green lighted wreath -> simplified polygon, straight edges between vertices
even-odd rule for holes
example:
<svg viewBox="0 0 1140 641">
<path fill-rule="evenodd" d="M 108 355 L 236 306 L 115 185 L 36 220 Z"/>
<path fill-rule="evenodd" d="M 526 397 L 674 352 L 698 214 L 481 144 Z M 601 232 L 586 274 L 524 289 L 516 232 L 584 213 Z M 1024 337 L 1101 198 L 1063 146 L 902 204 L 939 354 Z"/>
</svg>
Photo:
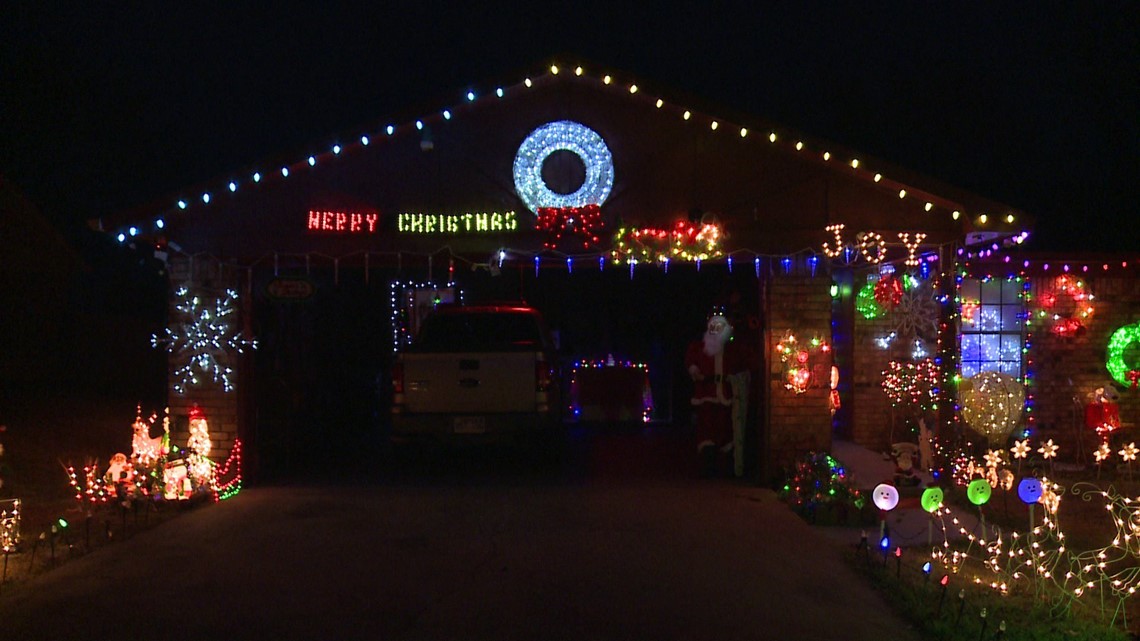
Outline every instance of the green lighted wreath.
<svg viewBox="0 0 1140 641">
<path fill-rule="evenodd" d="M 1112 334 L 1107 347 L 1106 367 L 1114 380 L 1122 385 L 1135 388 L 1140 380 L 1140 370 L 1125 361 L 1125 354 L 1129 347 L 1136 345 L 1140 348 L 1140 322 L 1121 327 Z"/>
<path fill-rule="evenodd" d="M 864 318 L 870 320 L 884 315 L 885 311 L 875 298 L 875 281 L 869 281 L 861 288 L 857 294 L 855 304 L 856 308 Z"/>
</svg>

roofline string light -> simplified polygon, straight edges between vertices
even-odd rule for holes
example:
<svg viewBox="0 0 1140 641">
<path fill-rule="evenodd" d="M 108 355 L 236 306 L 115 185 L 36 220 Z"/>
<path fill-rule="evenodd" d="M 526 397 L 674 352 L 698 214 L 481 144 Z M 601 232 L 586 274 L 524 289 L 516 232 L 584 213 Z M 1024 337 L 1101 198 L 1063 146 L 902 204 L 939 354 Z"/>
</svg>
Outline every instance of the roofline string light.
<svg viewBox="0 0 1140 641">
<path fill-rule="evenodd" d="M 914 200 L 921 196 L 925 212 L 930 212 L 936 208 L 943 209 L 956 221 L 961 217 L 963 208 L 948 201 L 920 191 L 885 178 L 882 173 L 867 169 L 864 161 L 852 156 L 844 165 L 852 172 L 885 189 L 895 190 L 900 199 Z M 596 78 L 605 86 L 616 85 L 634 100 L 644 96 L 648 104 L 659 110 L 668 104 L 663 99 L 648 95 L 639 82 L 617 83 L 613 75 L 605 74 Z M 325 155 L 340 156 L 342 151 L 349 151 L 351 146 L 337 143 L 322 153 L 306 154 L 297 162 L 284 165 L 280 168 L 282 180 L 292 176 L 291 168 L 307 166 L 314 169 Z M 388 125 L 382 129 L 390 137 L 400 130 L 436 120 L 449 120 L 460 117 L 455 107 L 441 107 L 432 111 L 430 116 L 413 119 L 405 125 Z M 821 162 L 830 164 L 832 153 L 826 149 L 812 150 L 801 140 L 779 135 L 772 130 L 768 137 L 768 144 L 784 144 L 791 150 L 802 154 L 806 150 L 817 155 Z M 478 101 L 501 99 L 518 87 L 533 88 L 536 79 L 527 76 L 517 86 L 505 89 L 501 85 L 486 93 L 487 98 L 471 88 L 461 96 L 468 105 Z M 722 124 L 730 126 L 727 122 L 711 117 L 701 117 L 702 121 L 714 132 Z M 1012 225 L 1018 217 L 1012 211 L 991 217 Z M 222 180 L 231 193 L 235 193 L 242 184 L 230 176 Z M 987 213 L 980 213 L 972 218 L 976 226 L 987 226 L 991 218 Z M 740 131 L 741 140 L 752 140 L 747 135 L 748 129 L 742 122 L 730 125 Z M 690 110 L 676 106 L 685 121 L 692 120 L 695 114 Z M 558 64 L 551 64 L 545 71 L 550 76 L 557 76 L 561 70 Z M 367 147 L 372 141 L 367 132 L 359 137 L 360 146 Z M 259 171 L 250 175 L 253 184 L 260 184 L 265 176 Z M 191 204 L 184 199 L 176 201 L 177 209 L 188 210 Z M 572 71 L 577 78 L 589 75 L 580 65 Z M 218 200 L 210 197 L 208 192 L 203 192 L 203 207 Z M 121 243 L 127 240 L 126 234 L 120 233 L 116 235 Z"/>
</svg>

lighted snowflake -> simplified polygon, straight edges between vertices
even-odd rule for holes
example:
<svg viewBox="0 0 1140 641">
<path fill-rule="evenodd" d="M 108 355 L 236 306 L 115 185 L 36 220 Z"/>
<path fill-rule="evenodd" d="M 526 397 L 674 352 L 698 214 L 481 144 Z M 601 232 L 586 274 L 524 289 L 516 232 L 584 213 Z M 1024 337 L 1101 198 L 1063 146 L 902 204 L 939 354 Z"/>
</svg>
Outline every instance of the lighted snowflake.
<svg viewBox="0 0 1140 641">
<path fill-rule="evenodd" d="M 1042 456 L 1046 460 L 1056 457 L 1059 449 L 1059 446 L 1053 443 L 1052 439 L 1050 439 L 1037 450 Z"/>
<path fill-rule="evenodd" d="M 165 344 L 167 352 L 185 360 L 185 364 L 175 370 L 174 375 L 177 380 L 173 387 L 177 393 L 184 394 L 188 386 L 200 384 L 206 376 L 215 383 L 221 383 L 225 392 L 233 391 L 231 376 L 234 370 L 228 364 L 234 352 L 241 354 L 246 346 L 256 349 L 256 341 L 244 339 L 237 328 L 233 327 L 229 319 L 236 311 L 235 302 L 238 297 L 234 290 L 225 290 L 225 296 L 204 302 L 199 296 L 192 295 L 186 286 L 175 291 L 178 301 L 175 308 L 179 314 L 176 323 L 166 329 L 164 339 L 152 334 L 152 346 Z"/>
<path fill-rule="evenodd" d="M 1134 441 L 1124 446 L 1124 448 L 1118 452 L 1124 461 L 1131 461 L 1136 460 L 1139 450 Z"/>
<path fill-rule="evenodd" d="M 1097 463 L 1100 463 L 1108 459 L 1112 455 L 1111 449 L 1107 443 L 1102 443 L 1098 449 L 1094 454 L 1094 457 Z"/>
<path fill-rule="evenodd" d="M 1022 459 L 1026 458 L 1031 449 L 1028 444 L 1028 439 L 1021 441 L 1015 441 L 1014 446 L 1010 449 L 1013 459 Z"/>
<path fill-rule="evenodd" d="M 938 304 L 934 297 L 932 283 L 928 280 L 922 281 L 909 274 L 903 277 L 905 288 L 898 305 L 891 312 L 895 322 L 895 330 L 899 336 L 911 337 L 932 340 L 937 337 L 939 312 Z"/>
</svg>

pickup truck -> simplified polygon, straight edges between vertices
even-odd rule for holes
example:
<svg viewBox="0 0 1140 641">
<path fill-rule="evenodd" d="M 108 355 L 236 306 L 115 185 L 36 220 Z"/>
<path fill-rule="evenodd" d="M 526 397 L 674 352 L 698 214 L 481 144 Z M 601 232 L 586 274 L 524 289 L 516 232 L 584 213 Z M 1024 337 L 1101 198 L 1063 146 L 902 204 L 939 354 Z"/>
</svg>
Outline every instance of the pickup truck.
<svg viewBox="0 0 1140 641">
<path fill-rule="evenodd" d="M 442 305 L 428 315 L 410 345 L 395 357 L 392 373 L 392 440 L 397 443 L 415 440 L 433 440 L 445 443 L 508 439 L 519 442 L 546 443 L 560 434 L 562 413 L 556 347 L 539 311 L 524 304 L 491 304 L 483 305 Z"/>
</svg>

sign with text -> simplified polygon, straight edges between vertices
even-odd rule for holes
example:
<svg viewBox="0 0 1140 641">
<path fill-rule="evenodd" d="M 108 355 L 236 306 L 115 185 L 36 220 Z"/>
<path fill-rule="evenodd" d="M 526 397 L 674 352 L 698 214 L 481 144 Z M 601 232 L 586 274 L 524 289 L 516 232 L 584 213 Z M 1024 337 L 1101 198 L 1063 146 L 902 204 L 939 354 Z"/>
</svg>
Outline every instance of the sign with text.
<svg viewBox="0 0 1140 641">
<path fill-rule="evenodd" d="M 513 231 L 519 228 L 518 220 L 514 211 L 505 212 L 477 212 L 448 214 L 399 213 L 397 228 L 400 233 L 409 234 L 438 234 L 483 233 Z"/>
<path fill-rule="evenodd" d="M 312 210 L 308 211 L 307 231 L 312 232 L 338 233 L 345 234 L 376 234 L 379 217 L 377 213 Z"/>
</svg>

